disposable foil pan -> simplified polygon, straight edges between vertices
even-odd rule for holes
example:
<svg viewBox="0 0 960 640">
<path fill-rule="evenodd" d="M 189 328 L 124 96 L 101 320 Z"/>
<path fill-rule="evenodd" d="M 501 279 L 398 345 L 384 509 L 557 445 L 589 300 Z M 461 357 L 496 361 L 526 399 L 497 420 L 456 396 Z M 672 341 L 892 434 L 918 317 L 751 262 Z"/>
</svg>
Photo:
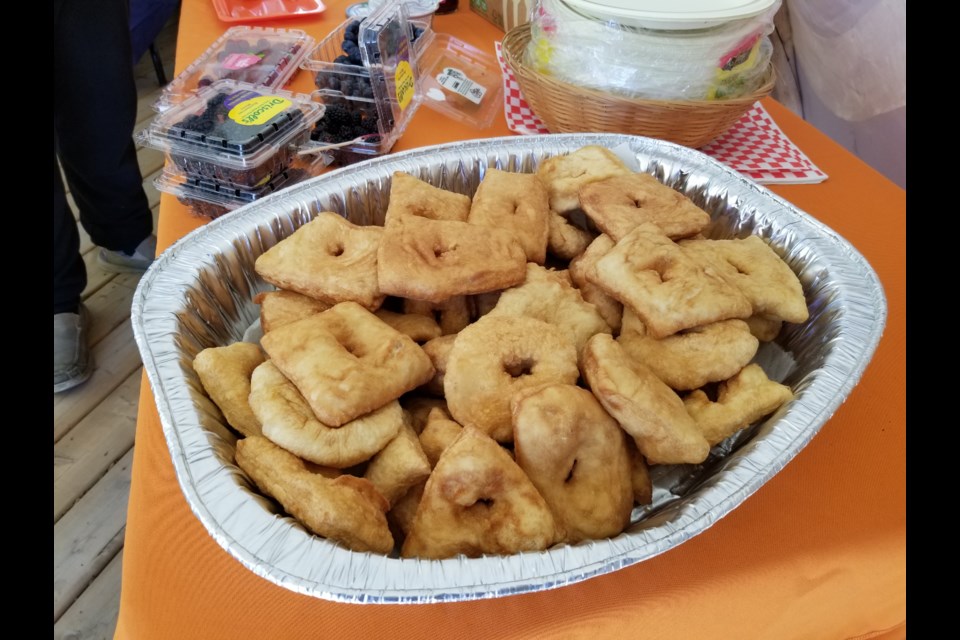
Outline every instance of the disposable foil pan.
<svg viewBox="0 0 960 640">
<path fill-rule="evenodd" d="M 467 141 L 391 154 L 316 177 L 244 206 L 188 234 L 164 252 L 142 278 L 132 304 L 133 331 L 155 398 L 164 434 L 185 499 L 213 538 L 231 555 L 256 574 L 292 591 L 329 600 L 356 603 L 428 603 L 485 599 L 563 587 L 633 565 L 670 550 L 707 529 L 749 497 L 799 453 L 840 406 L 858 382 L 882 335 L 887 311 L 885 295 L 872 267 L 844 238 L 779 197 L 695 150 L 652 139 L 614 134 L 562 134 Z M 473 195 L 487 167 L 531 173 L 545 157 L 570 152 L 592 143 L 626 150 L 636 170 L 647 172 L 685 193 L 713 216 L 708 236 L 717 238 L 759 235 L 768 239 L 801 279 L 811 314 L 806 324 L 785 325 L 775 347 L 792 357 L 792 366 L 778 377 L 795 391 L 795 399 L 768 418 L 717 446 L 703 465 L 654 467 L 654 503 L 634 510 L 630 527 L 616 537 L 509 556 L 431 560 L 406 559 L 353 551 L 311 534 L 257 491 L 233 462 L 235 438 L 205 394 L 190 363 L 201 349 L 239 341 L 259 317 L 252 296 L 272 288 L 254 273 L 255 258 L 323 210 L 336 211 L 357 224 L 382 224 L 392 173 L 400 169 L 445 189 Z"/>
</svg>

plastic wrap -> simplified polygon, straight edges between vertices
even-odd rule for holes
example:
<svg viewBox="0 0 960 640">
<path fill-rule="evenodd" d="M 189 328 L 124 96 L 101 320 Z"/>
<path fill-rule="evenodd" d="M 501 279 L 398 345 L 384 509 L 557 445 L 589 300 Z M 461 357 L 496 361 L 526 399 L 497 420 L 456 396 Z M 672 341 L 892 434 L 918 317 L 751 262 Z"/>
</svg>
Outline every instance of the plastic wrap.
<svg viewBox="0 0 960 640">
<path fill-rule="evenodd" d="M 737 97 L 751 93 L 763 83 L 771 59 L 773 48 L 768 36 L 773 30 L 773 17 L 780 5 L 779 0 L 761 14 L 708 27 L 684 29 L 655 29 L 626 20 L 619 21 L 608 16 L 587 14 L 575 9 L 561 0 L 539 0 L 531 21 L 531 40 L 527 50 L 527 63 L 540 72 L 570 83 L 630 97 L 663 100 L 712 100 Z"/>
</svg>

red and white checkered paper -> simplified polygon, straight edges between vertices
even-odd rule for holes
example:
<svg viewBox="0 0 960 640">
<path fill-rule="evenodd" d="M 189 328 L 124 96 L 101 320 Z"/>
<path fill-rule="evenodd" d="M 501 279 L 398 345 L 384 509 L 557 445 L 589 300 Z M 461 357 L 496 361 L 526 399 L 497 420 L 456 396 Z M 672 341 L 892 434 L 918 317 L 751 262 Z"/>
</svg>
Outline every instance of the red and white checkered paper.
<svg viewBox="0 0 960 640">
<path fill-rule="evenodd" d="M 757 102 L 723 135 L 699 150 L 759 183 L 818 183 L 826 179 L 827 175 L 809 160 L 797 146 L 784 134 L 761 104 Z M 513 74 L 503 58 L 500 42 L 496 42 L 495 47 L 504 82 L 504 111 L 508 128 L 513 132 L 524 135 L 549 133 L 548 129 L 529 107 Z"/>
</svg>

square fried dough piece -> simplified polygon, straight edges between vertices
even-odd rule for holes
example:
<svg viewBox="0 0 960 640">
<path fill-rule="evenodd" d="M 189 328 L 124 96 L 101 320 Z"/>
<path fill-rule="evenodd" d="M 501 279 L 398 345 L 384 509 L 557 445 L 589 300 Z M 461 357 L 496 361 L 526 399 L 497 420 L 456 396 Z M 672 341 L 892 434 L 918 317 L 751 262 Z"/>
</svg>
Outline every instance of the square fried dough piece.
<svg viewBox="0 0 960 640">
<path fill-rule="evenodd" d="M 580 202 L 584 211 L 600 229 L 617 242 L 639 224 L 646 222 L 653 222 L 671 239 L 688 237 L 698 233 L 710 223 L 710 215 L 683 194 L 662 183 L 653 176 L 645 173 L 633 173 L 586 184 L 580 190 Z"/>
<path fill-rule="evenodd" d="M 548 234 L 549 200 L 546 188 L 534 174 L 507 172 L 491 167 L 486 172 L 472 201 L 468 222 L 487 227 L 509 230 L 519 240 L 528 261 L 543 265 L 546 255 Z"/>
<path fill-rule="evenodd" d="M 437 220 L 467 221 L 471 206 L 471 200 L 468 196 L 436 187 L 406 172 L 396 171 L 392 177 L 388 204 L 385 216 L 385 225 L 402 216 L 414 216 Z"/>
<path fill-rule="evenodd" d="M 330 426 L 317 419 L 307 401 L 296 387 L 269 359 L 254 370 L 251 380 L 249 399 L 250 407 L 261 422 L 263 435 L 276 444 L 304 459 L 325 467 L 344 469 L 368 460 L 382 450 L 397 434 L 404 422 L 404 413 L 396 400 L 392 401 L 382 407 L 337 427 Z"/>
<path fill-rule="evenodd" d="M 245 342 L 238 342 L 227 346 L 207 348 L 198 353 L 192 364 L 207 394 L 222 412 L 229 425 L 245 436 L 261 435 L 261 423 L 252 411 L 248 401 L 251 387 L 251 377 L 254 370 L 266 359 L 259 346 Z"/>
<path fill-rule="evenodd" d="M 432 467 L 420 443 L 417 433 L 407 421 L 402 425 L 398 434 L 378 453 L 370 460 L 363 477 L 370 481 L 377 489 L 392 505 L 412 487 L 428 477 Z"/>
<path fill-rule="evenodd" d="M 296 456 L 262 437 L 249 437 L 238 442 L 235 454 L 236 463 L 264 493 L 273 498 L 291 515 L 313 533 L 340 543 L 354 551 L 387 554 L 393 550 L 394 542 L 386 517 L 389 504 L 368 480 L 348 475 L 342 475 L 332 479 L 310 470 L 307 464 Z"/>
<path fill-rule="evenodd" d="M 328 310 L 276 329 L 264 335 L 260 343 L 281 372 L 293 382 L 306 399 L 316 416 L 325 424 L 336 427 L 381 407 L 432 378 L 434 370 L 429 358 L 411 338 L 394 329 L 355 302 L 342 302 Z"/>
<path fill-rule="evenodd" d="M 377 317 L 395 329 L 407 335 L 420 345 L 442 335 L 441 327 L 434 319 L 426 315 L 411 313 L 396 313 L 382 308 L 374 312 Z"/>
<path fill-rule="evenodd" d="M 462 554 L 468 557 L 478 557 L 485 554 L 504 555 L 545 549 L 562 538 L 563 532 L 545 501 L 531 481 L 504 448 L 478 429 L 468 426 L 442 454 L 426 483 L 421 500 L 400 554 L 404 558 L 444 559 Z"/>
<path fill-rule="evenodd" d="M 442 302 L 452 297 L 493 291 L 515 285 L 524 280 L 527 260 L 523 248 L 510 231 L 490 228 L 458 221 L 439 221 L 413 216 L 405 216 L 392 220 L 386 227 L 379 247 L 377 265 L 380 290 L 386 294 L 431 302 Z"/>
<path fill-rule="evenodd" d="M 581 187 L 589 183 L 620 175 L 627 175 L 633 173 L 616 154 L 604 147 L 597 145 L 587 145 L 569 154 L 553 156 L 544 160 L 540 165 L 536 174 L 548 189 L 550 209 L 558 213 L 565 213 L 580 208 L 579 192 Z"/>
<path fill-rule="evenodd" d="M 635 228 L 597 261 L 594 273 L 586 276 L 611 296 L 634 310 L 645 324 L 650 335 L 658 339 L 671 335 L 679 331 L 731 318 L 746 318 L 752 314 L 752 307 L 748 299 L 737 289 L 718 276 L 712 269 L 703 267 L 689 256 L 653 223 L 643 223 Z"/>
<path fill-rule="evenodd" d="M 254 297 L 254 302 L 260 306 L 261 328 L 264 334 L 273 329 L 325 310 L 330 309 L 330 304 L 293 291 L 283 290 L 263 292 Z"/>
<path fill-rule="evenodd" d="M 268 282 L 282 289 L 288 289 L 331 304 L 353 300 L 371 311 L 379 308 L 385 297 L 379 289 L 377 278 L 377 252 L 383 232 L 381 227 L 355 225 L 336 213 L 320 212 L 315 219 L 299 228 L 292 234 L 258 257 L 255 263 L 255 271 Z"/>
<path fill-rule="evenodd" d="M 787 386 L 770 380 L 759 364 L 754 363 L 748 365 L 735 375 L 718 385 L 716 401 L 712 401 L 703 390 L 696 390 L 686 396 L 683 401 L 688 412 L 693 418 L 711 446 L 716 444 L 767 415 L 772 413 L 782 405 L 793 398 L 792 390 Z"/>
<path fill-rule="evenodd" d="M 743 292 L 752 305 L 755 313 L 776 317 L 788 322 L 797 323 L 807 321 L 809 313 L 801 283 L 789 265 L 759 236 L 749 236 L 743 239 L 712 240 L 706 239 L 694 239 L 682 241 L 678 244 L 685 252 L 706 267 L 713 267 L 723 279 Z"/>
</svg>

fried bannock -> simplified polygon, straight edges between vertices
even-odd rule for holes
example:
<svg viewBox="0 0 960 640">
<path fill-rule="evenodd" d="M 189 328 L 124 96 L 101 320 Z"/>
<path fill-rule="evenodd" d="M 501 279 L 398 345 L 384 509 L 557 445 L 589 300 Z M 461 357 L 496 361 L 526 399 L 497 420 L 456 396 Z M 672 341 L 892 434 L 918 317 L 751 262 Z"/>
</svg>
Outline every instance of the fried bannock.
<svg viewBox="0 0 960 640">
<path fill-rule="evenodd" d="M 490 228 L 458 221 L 439 221 L 413 216 L 404 216 L 394 220 L 385 228 L 378 252 L 378 270 L 380 290 L 386 294 L 431 302 L 442 302 L 452 297 L 487 292 L 505 288 L 522 282 L 525 276 L 526 256 L 521 245 L 508 230 Z"/>
<path fill-rule="evenodd" d="M 579 191 L 583 185 L 620 175 L 629 175 L 633 173 L 616 154 L 604 147 L 597 145 L 588 145 L 568 154 L 553 156 L 545 159 L 538 168 L 536 174 L 548 190 L 550 208 L 557 213 L 564 213 L 580 208 Z"/>
<path fill-rule="evenodd" d="M 705 269 L 651 223 L 645 223 L 636 227 L 596 262 L 595 273 L 587 275 L 607 293 L 635 311 L 645 324 L 650 335 L 656 338 L 663 338 L 679 331 L 731 318 L 746 318 L 752 314 L 752 306 L 740 290 L 729 284 L 709 268 Z"/>
<path fill-rule="evenodd" d="M 355 302 L 342 302 L 328 310 L 276 329 L 264 335 L 260 343 L 281 372 L 293 382 L 306 399 L 317 418 L 325 424 L 336 427 L 381 407 L 430 380 L 435 373 L 429 358 L 410 337 L 394 329 Z"/>
<path fill-rule="evenodd" d="M 392 177 L 388 204 L 385 215 L 385 225 L 403 216 L 414 216 L 437 220 L 452 220 L 466 222 L 471 208 L 471 200 L 468 196 L 436 187 L 406 172 L 396 171 Z"/>
<path fill-rule="evenodd" d="M 548 250 L 550 254 L 561 259 L 570 260 L 581 254 L 587 248 L 594 238 L 594 234 L 573 224 L 563 215 L 552 211 L 548 217 Z"/>
<path fill-rule="evenodd" d="M 710 215 L 683 194 L 663 184 L 653 176 L 645 173 L 633 173 L 617 176 L 584 185 L 580 190 L 580 203 L 584 211 L 602 231 L 617 242 L 639 224 L 646 222 L 655 224 L 671 239 L 685 238 L 698 233 L 710 223 Z"/>
<path fill-rule="evenodd" d="M 575 346 L 560 327 L 529 317 L 492 317 L 488 314 L 459 333 L 449 356 L 444 382 L 445 393 L 450 413 L 456 421 L 465 426 L 473 425 L 500 442 L 510 442 L 513 437 L 510 404 L 513 394 L 521 389 L 548 383 L 575 384 L 579 376 Z"/>
<path fill-rule="evenodd" d="M 227 346 L 207 348 L 198 353 L 192 364 L 207 394 L 222 412 L 228 424 L 244 436 L 261 435 L 261 423 L 251 409 L 248 400 L 250 392 L 252 372 L 266 359 L 259 346 L 245 342 L 237 342 Z"/>
<path fill-rule="evenodd" d="M 387 554 L 393 550 L 394 541 L 386 519 L 389 504 L 368 480 L 349 475 L 342 475 L 332 479 L 310 471 L 304 461 L 263 437 L 251 436 L 237 442 L 235 457 L 237 464 L 263 493 L 275 499 L 291 515 L 313 533 L 339 543 L 354 551 Z"/>
<path fill-rule="evenodd" d="M 260 306 L 261 330 L 265 333 L 273 329 L 289 323 L 328 309 L 333 305 L 293 291 L 285 290 L 277 290 L 259 293 L 253 301 Z"/>
<path fill-rule="evenodd" d="M 480 430 L 468 426 L 441 456 L 426 483 L 420 503 L 401 551 L 401 556 L 434 559 L 450 558 L 461 554 L 471 558 L 485 554 L 508 555 L 524 551 L 543 550 L 563 538 L 563 532 L 543 498 L 524 472 L 503 448 Z"/>
<path fill-rule="evenodd" d="M 527 261 L 541 264 L 545 262 L 548 236 L 549 197 L 546 189 L 536 175 L 503 171 L 495 168 L 488 168 L 472 201 L 468 223 L 508 230 L 518 239 L 525 252 Z"/>
<path fill-rule="evenodd" d="M 619 334 L 622 322 L 623 304 L 610 296 L 590 280 L 587 274 L 594 274 L 596 261 L 614 246 L 613 240 L 604 233 L 595 238 L 587 248 L 570 262 L 568 270 L 573 283 L 579 290 L 584 301 L 592 303 L 611 329 L 614 335 Z"/>
<path fill-rule="evenodd" d="M 599 333 L 589 341 L 584 351 L 583 374 L 592 392 L 606 410 L 635 441 L 639 450 L 650 464 L 702 463 L 709 453 L 710 447 L 700 428 L 687 411 L 681 398 L 645 365 L 631 359 L 611 336 Z"/>
<path fill-rule="evenodd" d="M 271 361 L 266 361 L 253 372 L 249 400 L 251 408 L 263 425 L 262 430 L 265 437 L 302 458 L 321 465 L 342 469 L 364 462 L 382 450 L 397 434 L 404 422 L 403 411 L 395 400 L 380 408 L 352 420 L 339 427 L 332 427 L 318 420 L 302 395 Z"/>
<path fill-rule="evenodd" d="M 629 522 L 634 500 L 631 472 L 631 464 L 626 445 L 627 436 L 616 421 L 603 408 L 591 392 L 573 385 L 555 384 L 521 391 L 515 394 L 512 404 L 514 431 L 514 450 L 517 462 L 539 491 L 566 532 L 564 541 L 572 544 L 581 540 L 606 538 L 620 534 Z"/>
<path fill-rule="evenodd" d="M 294 291 L 331 304 L 346 301 L 355 301 L 369 310 L 377 310 L 384 299 L 377 282 L 377 253 L 384 231 L 380 227 L 355 225 L 334 212 L 320 212 L 315 219 L 305 224 L 257 258 L 254 269 L 263 279 L 279 288 Z"/>
<path fill-rule="evenodd" d="M 431 471 L 432 467 L 422 448 L 417 434 L 407 421 L 400 428 L 398 434 L 378 453 L 370 460 L 363 477 L 372 482 L 377 489 L 392 505 L 414 485 L 426 479 Z"/>
</svg>

